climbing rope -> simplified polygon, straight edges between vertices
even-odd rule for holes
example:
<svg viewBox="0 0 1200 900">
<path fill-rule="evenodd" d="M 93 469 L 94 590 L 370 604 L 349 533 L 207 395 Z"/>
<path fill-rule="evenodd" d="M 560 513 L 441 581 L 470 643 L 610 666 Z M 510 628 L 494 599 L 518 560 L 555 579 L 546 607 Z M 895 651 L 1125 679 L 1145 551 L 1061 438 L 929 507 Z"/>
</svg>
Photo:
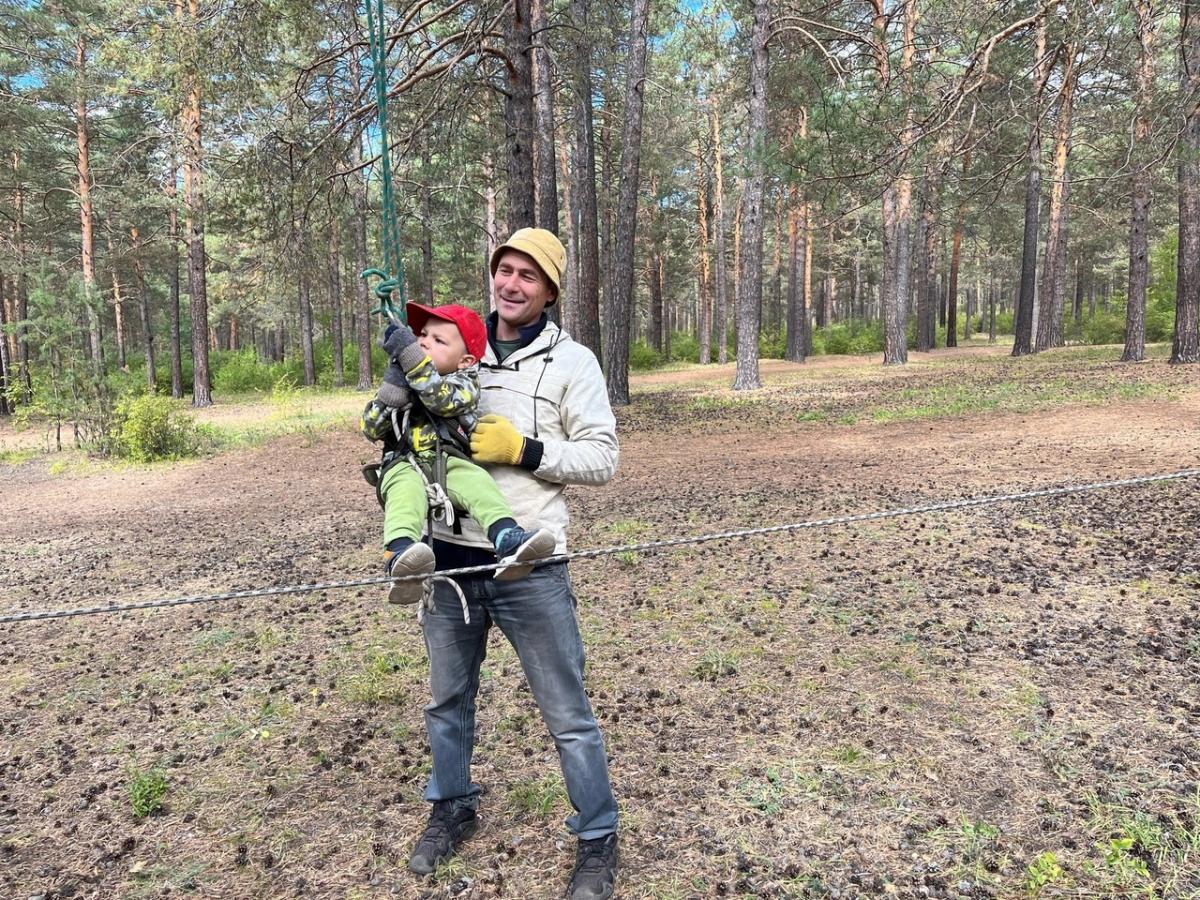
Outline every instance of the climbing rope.
<svg viewBox="0 0 1200 900">
<path fill-rule="evenodd" d="M 623 553 L 646 552 L 714 541 L 736 539 L 922 514 L 988 506 L 1008 502 L 1067 495 L 1200 477 L 1200 468 L 1161 474 L 1054 487 L 996 495 L 937 502 L 887 510 L 838 516 L 749 529 L 744 529 L 572 552 L 541 560 L 536 565 L 594 558 Z M 152 600 L 85 608 L 51 610 L 0 615 L 0 624 L 164 608 L 228 600 L 299 593 L 309 593 L 358 587 L 388 584 L 396 581 L 419 579 L 425 576 L 412 575 L 402 577 L 378 576 L 356 579 L 254 589 L 217 594 Z M 438 579 L 477 574 L 500 569 L 500 563 L 444 570 L 435 573 Z"/>
<path fill-rule="evenodd" d="M 383 312 L 394 322 L 401 324 L 406 321 L 405 311 L 407 299 L 404 275 L 400 252 L 400 240 L 391 173 L 389 135 L 387 116 L 387 39 L 384 24 L 384 0 L 366 0 L 369 54 L 371 58 L 377 110 L 377 125 L 380 135 L 381 188 L 381 240 L 384 258 L 384 269 L 368 268 L 359 275 L 366 281 L 375 276 L 381 279 L 374 289 L 380 305 L 371 312 Z"/>
</svg>

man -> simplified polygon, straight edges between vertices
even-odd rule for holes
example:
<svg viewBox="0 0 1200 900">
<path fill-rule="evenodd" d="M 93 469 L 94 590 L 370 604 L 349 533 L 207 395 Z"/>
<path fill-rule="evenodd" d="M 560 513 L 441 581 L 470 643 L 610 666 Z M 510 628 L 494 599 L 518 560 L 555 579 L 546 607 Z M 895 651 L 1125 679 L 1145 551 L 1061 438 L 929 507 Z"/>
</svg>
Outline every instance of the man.
<svg viewBox="0 0 1200 900">
<path fill-rule="evenodd" d="M 516 650 L 532 692 L 558 750 L 566 789 L 575 811 L 566 824 L 578 838 L 577 856 L 567 895 L 574 900 L 597 900 L 613 895 L 617 862 L 617 807 L 610 786 L 605 747 L 583 686 L 584 655 L 566 563 L 540 565 L 523 581 L 497 582 L 489 572 L 457 578 L 465 596 L 469 621 L 452 586 L 438 582 L 423 627 L 430 663 L 431 701 L 424 710 L 432 757 L 432 773 L 424 797 L 434 804 L 426 830 L 413 848 L 408 867 L 419 874 L 430 873 L 476 831 L 480 786 L 470 780 L 470 767 L 475 735 L 475 701 L 490 625 L 495 622 Z M 472 460 L 487 465 L 518 521 L 536 522 L 555 533 L 557 555 L 566 552 L 567 509 L 562 493 L 564 484 L 604 484 L 613 476 L 619 455 L 614 423 L 601 370 L 593 354 L 549 321 L 545 308 L 556 302 L 567 255 L 557 237 L 544 229 L 522 228 L 494 253 L 490 262 L 496 310 L 488 318 L 488 346 L 480 365 L 481 419 L 471 437 Z M 461 533 L 435 525 L 434 548 L 439 569 L 492 564 L 495 549 L 473 521 L 461 521 Z"/>
</svg>

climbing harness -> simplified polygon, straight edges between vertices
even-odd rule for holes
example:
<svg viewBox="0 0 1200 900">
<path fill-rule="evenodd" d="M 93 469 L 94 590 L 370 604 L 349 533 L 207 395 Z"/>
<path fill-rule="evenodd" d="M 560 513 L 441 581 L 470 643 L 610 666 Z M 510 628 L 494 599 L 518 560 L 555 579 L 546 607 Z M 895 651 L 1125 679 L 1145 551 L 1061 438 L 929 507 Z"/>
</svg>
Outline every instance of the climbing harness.
<svg viewBox="0 0 1200 900">
<path fill-rule="evenodd" d="M 989 506 L 1002 503 L 1098 491 L 1108 489 L 1190 479 L 1200 477 L 1200 468 L 1168 473 L 1054 487 L 982 497 L 972 497 L 880 511 L 853 514 L 763 527 L 652 541 L 615 547 L 584 550 L 549 557 L 536 563 L 540 565 L 633 552 L 647 552 L 720 540 L 729 540 L 931 513 Z M 253 589 L 210 595 L 159 599 L 94 607 L 15 613 L 0 615 L 0 624 L 174 607 L 227 600 L 300 593 L 311 593 L 356 587 L 389 584 L 395 581 L 425 577 L 419 576 L 376 576 L 359 579 Z M 499 569 L 504 563 L 498 563 L 442 570 L 429 580 L 453 580 L 458 576 L 474 575 Z M 466 601 L 460 589 L 459 596 L 465 609 Z"/>
<path fill-rule="evenodd" d="M 406 324 L 406 288 L 400 252 L 400 242 L 392 180 L 387 115 L 387 43 L 384 22 L 384 0 L 366 0 L 369 51 L 371 59 L 377 111 L 377 125 L 380 135 L 381 209 L 381 241 L 384 259 L 384 268 L 367 268 L 359 276 L 369 282 L 372 277 L 381 279 L 373 288 L 380 305 L 371 312 L 385 314 L 392 323 Z"/>
</svg>

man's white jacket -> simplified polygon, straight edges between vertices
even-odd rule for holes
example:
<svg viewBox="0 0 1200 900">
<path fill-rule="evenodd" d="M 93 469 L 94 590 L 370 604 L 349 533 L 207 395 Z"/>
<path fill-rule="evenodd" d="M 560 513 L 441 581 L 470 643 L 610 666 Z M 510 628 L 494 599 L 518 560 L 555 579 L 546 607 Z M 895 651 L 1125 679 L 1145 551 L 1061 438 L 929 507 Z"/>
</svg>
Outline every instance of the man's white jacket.
<svg viewBox="0 0 1200 900">
<path fill-rule="evenodd" d="M 549 321 L 533 342 L 499 362 L 490 343 L 481 362 L 479 414 L 497 414 L 506 417 L 520 433 L 543 444 L 542 460 L 534 472 L 518 466 L 486 465 L 520 526 L 526 529 L 544 527 L 556 534 L 556 553 L 566 553 L 567 507 L 562 489 L 568 484 L 603 485 L 615 474 L 619 455 L 616 427 L 602 371 L 593 353 Z M 436 522 L 433 536 L 439 540 L 491 549 L 491 542 L 472 518 L 461 521 L 462 534 Z"/>
</svg>

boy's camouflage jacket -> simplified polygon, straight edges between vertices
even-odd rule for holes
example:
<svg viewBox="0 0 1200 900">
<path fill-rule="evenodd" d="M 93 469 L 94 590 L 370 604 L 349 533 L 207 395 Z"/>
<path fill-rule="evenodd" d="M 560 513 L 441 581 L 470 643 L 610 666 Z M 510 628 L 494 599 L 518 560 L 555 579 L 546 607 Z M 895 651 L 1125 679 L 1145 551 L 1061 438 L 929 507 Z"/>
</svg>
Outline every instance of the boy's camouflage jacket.
<svg viewBox="0 0 1200 900">
<path fill-rule="evenodd" d="M 473 430 L 478 419 L 476 410 L 480 389 L 477 366 L 444 375 L 438 373 L 430 358 L 414 344 L 409 346 L 393 364 L 400 363 L 411 395 L 418 402 L 420 410 L 433 417 L 455 420 L 467 435 Z M 390 413 L 380 402 L 377 397 L 368 407 L 361 425 L 363 433 L 371 440 L 383 440 L 385 452 L 397 450 L 399 445 L 391 425 Z M 410 414 L 406 437 L 411 450 L 419 456 L 429 456 L 436 446 L 437 432 L 426 416 Z"/>
</svg>

